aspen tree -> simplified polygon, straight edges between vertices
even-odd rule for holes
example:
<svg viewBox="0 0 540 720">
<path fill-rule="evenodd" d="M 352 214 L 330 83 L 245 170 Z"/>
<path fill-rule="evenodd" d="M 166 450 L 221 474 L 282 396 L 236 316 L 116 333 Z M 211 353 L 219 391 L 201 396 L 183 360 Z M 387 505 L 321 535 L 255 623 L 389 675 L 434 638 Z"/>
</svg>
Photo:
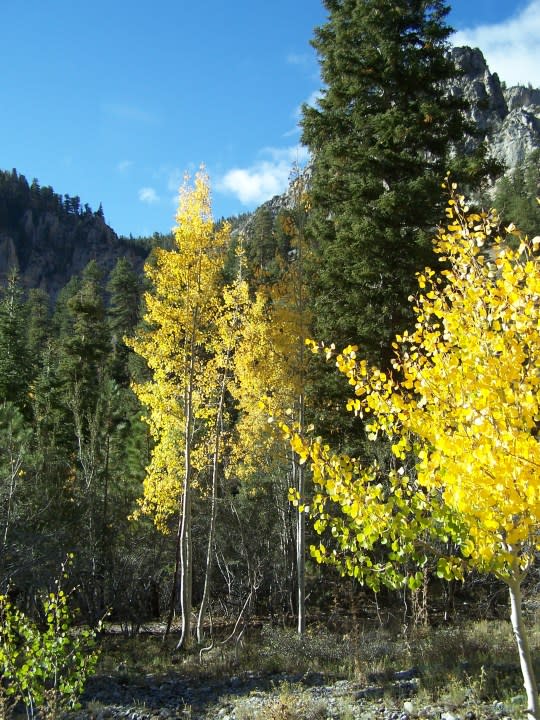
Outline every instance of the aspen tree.
<svg viewBox="0 0 540 720">
<path fill-rule="evenodd" d="M 249 302 L 249 290 L 246 282 L 242 280 L 243 253 L 241 247 L 237 254 L 240 266 L 237 280 L 231 285 L 224 288 L 221 297 L 221 305 L 216 320 L 215 332 L 209 349 L 213 352 L 207 366 L 207 374 L 212 380 L 214 398 L 210 395 L 209 414 L 212 418 L 213 427 L 208 438 L 208 456 L 211 460 L 210 514 L 206 556 L 206 566 L 203 593 L 197 620 L 197 638 L 200 643 L 203 638 L 203 624 L 206 614 L 210 596 L 210 589 L 214 550 L 217 511 L 218 477 L 219 465 L 231 435 L 226 428 L 226 397 L 233 381 L 233 370 L 234 354 L 240 342 L 243 324 L 243 317 Z"/>
<path fill-rule="evenodd" d="M 288 417 L 303 429 L 305 409 L 305 339 L 308 335 L 311 316 L 307 306 L 307 293 L 304 275 L 304 256 L 306 252 L 304 226 L 308 202 L 302 176 L 296 175 L 291 184 L 295 204 L 285 219 L 285 231 L 291 239 L 291 260 L 280 280 L 264 290 L 259 291 L 246 314 L 242 340 L 235 358 L 236 400 L 242 412 L 237 428 L 238 432 L 237 451 L 245 455 L 243 471 L 245 476 L 253 475 L 256 468 L 266 465 L 270 473 L 282 480 L 286 473 L 300 495 L 304 495 L 305 469 L 293 451 L 287 458 L 280 450 L 280 439 L 267 420 L 267 413 L 271 412 L 278 416 L 282 408 L 288 408 Z M 303 513 L 296 513 L 296 546 L 295 550 L 298 632 L 302 633 L 305 628 L 305 518 Z M 288 536 L 286 508 L 282 514 L 283 535 Z M 286 496 L 287 487 L 283 486 L 281 495 Z"/>
<path fill-rule="evenodd" d="M 308 441 L 290 427 L 282 426 L 296 451 L 311 464 L 319 491 L 311 507 L 317 531 L 331 530 L 336 545 L 311 547 L 316 560 L 336 564 L 340 569 L 377 589 L 382 582 L 395 588 L 407 582 L 412 588 L 423 580 L 421 571 L 407 577 L 400 564 L 407 557 L 421 567 L 427 564 L 426 546 L 431 540 L 451 540 L 460 550 L 454 557 L 439 556 L 436 574 L 446 579 L 461 578 L 469 568 L 496 575 L 509 587 L 512 621 L 528 702 L 528 717 L 540 719 L 538 695 L 521 609 L 521 585 L 540 545 L 540 444 L 537 437 L 540 420 L 540 278 L 539 237 L 529 241 L 511 225 L 499 236 L 497 213 L 472 213 L 450 183 L 451 198 L 447 207 L 448 227 L 440 229 L 433 247 L 446 268 L 438 273 L 428 268 L 418 274 L 419 294 L 414 300 L 415 327 L 394 340 L 393 376 L 359 358 L 358 347 L 348 345 L 335 362 L 354 390 L 347 408 L 364 419 L 371 439 L 382 436 L 390 442 L 395 464 L 385 476 L 376 462 L 366 467 L 357 459 L 335 454 L 320 440 Z M 383 561 L 371 551 L 387 549 Z M 321 353 L 321 346 L 312 342 L 313 350 Z M 332 347 L 322 350 L 333 357 Z M 290 498 L 301 503 L 293 490 Z"/>
<path fill-rule="evenodd" d="M 215 232 L 212 216 L 208 176 L 202 170 L 196 175 L 192 188 L 187 177 L 181 190 L 172 250 L 155 249 L 155 262 L 146 264 L 145 270 L 153 289 L 146 294 L 145 325 L 129 343 L 134 350 L 146 360 L 151 374 L 150 381 L 134 385 L 135 392 L 148 410 L 146 419 L 155 443 L 144 484 L 144 496 L 140 502 L 140 511 L 151 515 L 159 528 L 168 532 L 172 520 L 176 517 L 176 555 L 171 606 L 168 623 L 170 629 L 177 588 L 179 583 L 182 629 L 178 647 L 190 645 L 191 639 L 192 588 L 192 494 L 208 461 L 206 454 L 208 429 L 215 417 L 209 411 L 208 396 L 213 394 L 215 377 L 209 377 L 209 363 L 220 302 L 220 283 L 226 247 L 229 240 L 230 228 L 227 224 Z"/>
<path fill-rule="evenodd" d="M 305 235 L 305 226 L 309 208 L 309 198 L 306 187 L 305 177 L 297 171 L 289 187 L 294 202 L 285 230 L 291 239 L 291 261 L 279 286 L 279 298 L 274 301 L 278 308 L 288 308 L 293 324 L 288 336 L 292 344 L 290 356 L 293 362 L 296 391 L 296 398 L 293 406 L 297 419 L 299 432 L 303 434 L 306 424 L 305 420 L 306 370 L 305 340 L 309 332 L 309 327 L 312 320 L 311 313 L 308 309 L 308 291 L 305 273 L 305 257 L 308 252 Z M 305 514 L 301 511 L 296 512 L 296 558 L 297 580 L 297 630 L 300 635 L 305 631 L 306 619 L 305 596 L 305 555 L 306 551 L 305 534 Z M 291 465 L 293 485 L 296 489 L 299 497 L 304 498 L 306 491 L 305 464 L 298 462 L 298 455 L 293 451 Z"/>
</svg>

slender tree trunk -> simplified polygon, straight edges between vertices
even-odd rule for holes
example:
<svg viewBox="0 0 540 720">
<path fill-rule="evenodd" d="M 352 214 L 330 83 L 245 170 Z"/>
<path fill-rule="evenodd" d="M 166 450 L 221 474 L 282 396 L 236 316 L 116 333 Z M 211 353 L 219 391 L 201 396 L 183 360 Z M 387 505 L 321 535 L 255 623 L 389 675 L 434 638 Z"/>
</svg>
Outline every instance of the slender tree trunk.
<svg viewBox="0 0 540 720">
<path fill-rule="evenodd" d="M 524 624 L 522 610 L 522 596 L 521 591 L 522 573 L 517 569 L 512 574 L 510 579 L 506 579 L 509 589 L 511 612 L 511 619 L 513 630 L 517 645 L 521 669 L 528 703 L 527 716 L 529 720 L 540 720 L 540 708 L 537 685 L 526 630 Z M 517 558 L 515 564 L 517 565 Z"/>
<path fill-rule="evenodd" d="M 306 625 L 305 610 L 305 513 L 299 510 L 297 518 L 297 541 L 296 545 L 297 557 L 297 580 L 298 586 L 297 591 L 298 617 L 297 630 L 299 634 L 304 634 Z M 298 485 L 300 493 L 303 494 L 304 486 L 304 476 L 303 467 L 298 467 L 298 474 L 299 480 Z"/>
<path fill-rule="evenodd" d="M 182 501 L 182 515 L 179 541 L 180 567 L 181 634 L 176 650 L 191 646 L 192 582 L 192 537 L 191 528 L 192 504 L 191 477 L 192 473 L 191 454 L 193 435 L 193 396 L 195 372 L 195 344 L 198 313 L 195 309 L 189 350 L 190 354 L 188 380 L 185 392 L 184 406 L 185 410 L 184 451 L 184 483 Z"/>
<path fill-rule="evenodd" d="M 181 553 L 182 521 L 183 516 L 181 510 L 179 512 L 175 548 L 175 561 L 172 584 L 167 623 L 164 636 L 164 640 L 168 639 L 174 615 L 176 604 L 178 583 L 180 563 Z"/>
<path fill-rule="evenodd" d="M 181 636 L 177 646 L 177 650 L 181 647 L 189 648 L 192 643 L 191 619 L 192 611 L 192 492 L 190 486 L 186 486 L 186 501 L 184 504 L 184 524 L 182 536 L 182 545 L 181 560 L 182 558 L 180 587 L 181 593 L 181 617 L 182 621 Z"/>
<path fill-rule="evenodd" d="M 228 368 L 231 352 L 229 348 L 226 359 L 222 377 L 218 407 L 215 425 L 215 432 L 212 465 L 212 480 L 210 522 L 207 547 L 205 577 L 203 594 L 199 611 L 197 623 L 197 641 L 200 643 L 203 639 L 203 625 L 209 601 L 210 592 L 213 552 L 215 534 L 217 507 L 217 493 L 219 461 L 223 423 L 223 410 L 226 387 L 227 387 Z"/>
<path fill-rule="evenodd" d="M 12 424 L 10 421 L 7 426 L 8 434 L 7 450 L 9 454 L 9 463 L 10 467 L 9 476 L 9 488 L 7 497 L 5 521 L 2 544 L 2 554 L 6 551 L 7 545 L 8 533 L 10 529 L 15 495 L 17 484 L 17 480 L 22 464 L 22 450 L 18 455 L 15 451 L 15 440 L 13 436 Z"/>
<path fill-rule="evenodd" d="M 305 611 L 305 514 L 302 507 L 299 506 L 297 516 L 296 558 L 297 562 L 297 609 L 298 615 L 297 630 L 299 634 L 304 634 L 306 624 Z M 300 503 L 304 504 L 305 482 L 305 466 L 297 462 L 297 458 L 293 458 L 296 464 L 297 484 L 300 499 Z M 301 434 L 303 432 L 304 420 L 304 399 L 302 393 L 300 399 L 299 425 Z"/>
<path fill-rule="evenodd" d="M 111 544 L 109 540 L 108 522 L 109 516 L 109 467 L 110 445 L 110 435 L 108 431 L 105 442 L 105 460 L 103 484 L 103 501 L 101 527 L 100 552 L 100 559 L 102 566 L 102 576 L 100 592 L 100 611 L 104 612 L 106 608 L 106 578 L 107 574 L 111 577 L 113 573 L 112 562 Z"/>
<path fill-rule="evenodd" d="M 298 402 L 299 415 L 298 419 L 300 435 L 303 435 L 305 427 L 305 335 L 304 322 L 306 318 L 305 312 L 303 251 L 304 247 L 304 227 L 305 213 L 302 206 L 302 195 L 305 190 L 304 182 L 297 174 L 297 181 L 294 186 L 295 204 L 297 211 L 297 310 L 301 318 L 301 333 L 299 339 L 299 346 L 300 390 Z M 298 617 L 297 630 L 299 634 L 304 634 L 306 625 L 305 608 L 305 515 L 303 508 L 299 508 L 297 519 L 297 542 L 296 546 L 297 560 L 297 591 Z M 305 504 L 305 466 L 299 463 L 296 456 L 299 499 L 301 504 Z"/>
<path fill-rule="evenodd" d="M 180 591 L 181 621 L 181 633 L 180 638 L 176 646 L 176 650 L 189 646 L 191 639 L 191 616 L 192 606 L 191 579 L 192 575 L 191 570 L 192 555 L 191 542 L 191 503 L 190 472 L 185 473 L 182 502 L 177 539 L 177 561 L 175 569 L 174 587 L 173 596 L 177 596 L 175 591 L 179 581 Z M 190 461 L 188 452 L 186 449 L 186 469 Z M 170 630 L 170 621 L 167 626 Z M 172 619 L 172 612 L 169 617 Z"/>
<path fill-rule="evenodd" d="M 193 418 L 192 397 L 193 389 L 192 385 L 194 360 L 192 354 L 190 373 L 190 379 L 187 392 L 185 431 L 185 460 L 184 483 L 182 502 L 182 518 L 180 536 L 180 591 L 181 613 L 181 635 L 176 648 L 187 647 L 191 644 L 191 625 L 192 597 L 191 580 L 192 576 L 191 567 L 192 559 L 191 536 L 191 453 L 192 427 Z"/>
<path fill-rule="evenodd" d="M 204 638 L 203 625 L 209 603 L 211 579 L 214 538 L 215 538 L 216 516 L 217 484 L 217 464 L 216 455 L 214 454 L 213 462 L 210 522 L 206 554 L 206 567 L 203 594 L 199 610 L 197 622 L 197 640 L 200 644 Z"/>
</svg>

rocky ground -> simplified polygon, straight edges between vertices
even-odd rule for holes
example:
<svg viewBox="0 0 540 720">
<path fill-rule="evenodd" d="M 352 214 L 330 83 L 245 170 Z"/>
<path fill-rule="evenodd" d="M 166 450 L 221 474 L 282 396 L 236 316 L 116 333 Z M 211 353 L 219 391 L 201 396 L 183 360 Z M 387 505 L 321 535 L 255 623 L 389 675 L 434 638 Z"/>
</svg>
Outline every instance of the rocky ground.
<svg viewBox="0 0 540 720">
<path fill-rule="evenodd" d="M 72 715 L 72 720 L 225 720 L 369 720 L 429 720 L 516 720 L 524 716 L 524 698 L 518 695 L 508 703 L 477 703 L 465 696 L 457 703 L 425 704 L 417 690 L 421 681 L 415 668 L 393 673 L 393 677 L 375 678 L 372 685 L 362 685 L 350 680 L 330 681 L 317 672 L 301 676 L 248 672 L 222 679 L 210 678 L 187 679 L 180 673 L 163 676 L 146 675 L 138 678 L 97 676 L 90 681 L 82 700 L 82 709 Z"/>
</svg>

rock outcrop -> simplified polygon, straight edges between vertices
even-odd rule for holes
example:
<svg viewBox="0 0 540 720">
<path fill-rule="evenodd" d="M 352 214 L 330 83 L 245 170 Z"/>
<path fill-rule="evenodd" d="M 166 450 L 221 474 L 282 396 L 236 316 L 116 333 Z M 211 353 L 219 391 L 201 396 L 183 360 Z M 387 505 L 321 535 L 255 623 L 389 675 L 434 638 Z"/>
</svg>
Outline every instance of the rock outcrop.
<svg viewBox="0 0 540 720">
<path fill-rule="evenodd" d="M 522 163 L 531 152 L 540 146 L 540 89 L 518 86 L 507 88 L 501 83 L 497 74 L 490 72 L 481 50 L 467 47 L 456 47 L 451 51 L 452 57 L 462 74 L 460 78 L 449 87 L 449 93 L 464 98 L 470 103 L 470 117 L 480 132 L 480 141 L 485 140 L 489 145 L 491 154 L 509 170 Z"/>
<path fill-rule="evenodd" d="M 106 275 L 111 271 L 119 257 L 124 256 L 128 257 L 135 268 L 141 269 L 146 253 L 144 249 L 119 238 L 113 230 L 99 217 L 93 214 L 72 218 L 62 218 L 52 212 L 36 213 L 29 209 L 20 218 L 17 248 L 11 238 L 6 238 L 6 255 L 7 263 L 0 262 L 0 277 L 4 276 L 9 267 L 17 267 L 23 285 L 28 288 L 44 288 L 53 298 L 72 276 L 81 272 L 91 260 L 96 260 Z M 3 251 L 0 244 L 0 258 Z"/>
<path fill-rule="evenodd" d="M 4 285 L 9 274 L 15 269 L 24 288 L 43 288 L 53 300 L 73 275 L 80 273 L 91 260 L 96 260 L 106 276 L 121 256 L 127 257 L 137 271 L 141 269 L 148 250 L 143 244 L 121 238 L 106 224 L 101 210 L 95 213 L 86 205 L 82 211 L 78 199 L 65 201 L 50 188 L 40 189 L 36 181 L 29 187 L 26 179 L 14 171 L 10 172 L 0 171 L 0 285 Z"/>
<path fill-rule="evenodd" d="M 456 47 L 451 50 L 451 55 L 461 74 L 448 88 L 449 94 L 466 99 L 469 105 L 468 117 L 479 130 L 477 139 L 467 139 L 460 150 L 471 153 L 477 144 L 486 141 L 489 147 L 490 155 L 502 163 L 506 170 L 510 171 L 527 158 L 531 152 L 540 147 L 540 89 L 522 86 L 506 87 L 500 80 L 497 74 L 491 72 L 480 49 L 467 47 Z M 265 203 L 254 213 L 247 216 L 241 225 L 241 229 L 248 237 L 252 233 L 255 213 L 263 210 L 275 219 L 279 213 L 294 207 L 294 191 L 290 186 L 285 193 L 274 197 Z M 309 165 L 304 171 L 303 178 L 309 186 Z"/>
</svg>

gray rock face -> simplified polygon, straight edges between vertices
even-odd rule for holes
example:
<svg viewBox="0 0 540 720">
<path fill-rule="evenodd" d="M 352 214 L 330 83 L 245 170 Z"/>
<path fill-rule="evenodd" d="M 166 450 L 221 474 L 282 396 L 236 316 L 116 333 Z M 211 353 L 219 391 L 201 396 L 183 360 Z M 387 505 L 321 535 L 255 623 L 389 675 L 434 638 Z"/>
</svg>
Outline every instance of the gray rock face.
<svg viewBox="0 0 540 720">
<path fill-rule="evenodd" d="M 481 51 L 477 48 L 459 47 L 452 49 L 451 56 L 462 74 L 458 81 L 449 86 L 449 94 L 465 98 L 470 104 L 469 117 L 481 131 L 479 141 L 486 141 L 493 156 L 500 161 L 510 170 L 523 161 L 532 151 L 540 146 L 540 89 L 518 86 L 507 88 L 503 87 L 496 73 L 491 73 Z"/>
<path fill-rule="evenodd" d="M 11 270 L 16 268 L 24 288 L 43 288 L 54 298 L 74 274 L 79 274 L 91 260 L 96 260 L 106 275 L 113 268 L 119 257 L 124 256 L 130 259 L 135 269 L 142 269 L 146 251 L 120 239 L 104 221 L 92 214 L 87 216 L 62 218 L 52 212 L 35 213 L 28 208 L 13 227 L 4 231 L 0 227 L 0 285 L 4 283 Z"/>
<path fill-rule="evenodd" d="M 509 111 L 530 106 L 540 106 L 540 89 L 534 89 L 530 87 L 518 86 L 514 86 L 503 91 L 507 106 Z"/>
<path fill-rule="evenodd" d="M 452 50 L 451 55 L 462 76 L 449 87 L 449 94 L 459 97 L 463 97 L 470 103 L 470 117 L 480 130 L 488 132 L 508 115 L 507 103 L 497 74 L 490 72 L 483 55 L 479 49 L 473 49 L 466 47 L 459 47 Z"/>
<path fill-rule="evenodd" d="M 534 106 L 518 107 L 508 113 L 497 132 L 493 134 L 490 144 L 494 156 L 501 161 L 510 169 L 523 162 L 530 153 L 540 146 L 540 105 Z"/>
</svg>

